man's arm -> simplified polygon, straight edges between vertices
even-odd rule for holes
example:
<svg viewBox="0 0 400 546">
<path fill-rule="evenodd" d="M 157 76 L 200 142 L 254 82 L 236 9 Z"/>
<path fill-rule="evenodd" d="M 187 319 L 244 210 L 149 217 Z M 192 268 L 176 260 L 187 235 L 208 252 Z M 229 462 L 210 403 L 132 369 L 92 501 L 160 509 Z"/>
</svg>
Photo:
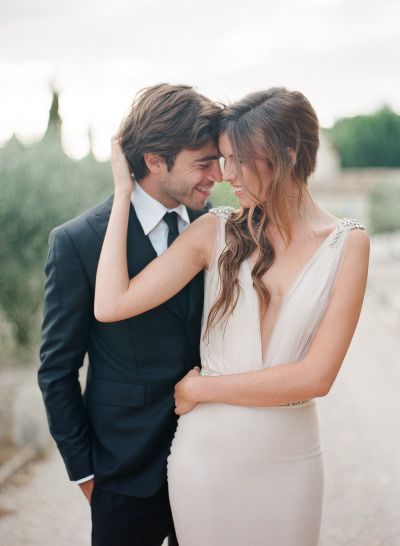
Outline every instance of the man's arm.
<svg viewBox="0 0 400 546">
<path fill-rule="evenodd" d="M 51 233 L 48 260 L 46 266 L 46 276 L 42 340 L 40 352 L 41 364 L 38 375 L 39 385 L 42 391 L 51 433 L 57 444 L 65 463 L 70 479 L 76 481 L 92 475 L 91 442 L 86 414 L 79 381 L 79 369 L 82 365 L 87 348 L 89 326 L 93 316 L 93 295 L 78 255 L 66 230 L 62 228 Z"/>
</svg>

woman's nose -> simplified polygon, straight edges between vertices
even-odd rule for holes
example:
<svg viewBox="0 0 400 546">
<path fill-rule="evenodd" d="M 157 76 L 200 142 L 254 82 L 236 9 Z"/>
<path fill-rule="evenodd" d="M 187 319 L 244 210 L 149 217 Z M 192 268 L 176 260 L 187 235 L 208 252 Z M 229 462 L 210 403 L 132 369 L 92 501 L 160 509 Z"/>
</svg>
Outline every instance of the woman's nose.
<svg viewBox="0 0 400 546">
<path fill-rule="evenodd" d="M 234 172 L 232 168 L 226 165 L 225 164 L 222 175 L 223 180 L 228 182 L 232 181 L 235 177 Z"/>
<path fill-rule="evenodd" d="M 215 161 L 211 175 L 212 180 L 216 182 L 222 182 L 223 179 L 220 165 L 219 161 Z"/>
</svg>

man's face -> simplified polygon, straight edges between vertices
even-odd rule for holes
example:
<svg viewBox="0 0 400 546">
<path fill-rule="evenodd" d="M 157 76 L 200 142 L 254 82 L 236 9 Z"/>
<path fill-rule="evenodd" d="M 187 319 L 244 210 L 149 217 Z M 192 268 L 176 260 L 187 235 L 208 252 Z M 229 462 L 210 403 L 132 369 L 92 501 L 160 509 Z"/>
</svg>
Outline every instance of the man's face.
<svg viewBox="0 0 400 546">
<path fill-rule="evenodd" d="M 165 171 L 161 181 L 161 189 L 165 196 L 171 203 L 171 208 L 181 203 L 192 209 L 197 210 L 203 209 L 208 198 L 215 181 L 221 181 L 222 177 L 219 161 L 219 151 L 217 146 L 213 142 L 209 142 L 201 148 L 196 150 L 182 150 L 176 157 L 175 162 L 169 173 L 165 164 Z"/>
</svg>

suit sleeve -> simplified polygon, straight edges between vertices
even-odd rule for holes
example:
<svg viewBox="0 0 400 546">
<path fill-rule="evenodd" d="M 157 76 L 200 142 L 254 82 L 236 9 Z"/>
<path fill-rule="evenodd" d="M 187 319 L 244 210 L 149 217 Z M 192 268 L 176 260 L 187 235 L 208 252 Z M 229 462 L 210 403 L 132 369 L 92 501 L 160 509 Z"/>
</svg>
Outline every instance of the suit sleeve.
<svg viewBox="0 0 400 546">
<path fill-rule="evenodd" d="M 40 352 L 41 363 L 38 374 L 38 381 L 42 392 L 51 433 L 61 453 L 71 480 L 78 480 L 93 473 L 90 432 L 79 380 L 79 369 L 82 365 L 87 350 L 90 323 L 93 319 L 93 294 L 78 255 L 70 237 L 65 229 L 59 228 L 51 233 L 48 258 L 45 270 L 46 275 L 42 337 Z"/>
</svg>

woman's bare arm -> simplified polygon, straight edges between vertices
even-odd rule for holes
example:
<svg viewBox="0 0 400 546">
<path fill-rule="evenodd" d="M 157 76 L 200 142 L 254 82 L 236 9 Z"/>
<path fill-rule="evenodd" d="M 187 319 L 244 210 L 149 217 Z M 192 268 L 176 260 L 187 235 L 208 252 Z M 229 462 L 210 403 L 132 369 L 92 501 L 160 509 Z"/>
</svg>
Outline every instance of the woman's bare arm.
<svg viewBox="0 0 400 546">
<path fill-rule="evenodd" d="M 95 317 L 102 322 L 114 322 L 137 315 L 159 305 L 169 299 L 185 286 L 196 274 L 208 266 L 216 234 L 217 218 L 211 214 L 204 215 L 191 224 L 174 242 L 167 251 L 153 261 L 134 278 L 129 279 L 127 261 L 127 233 L 132 184 L 130 173 L 118 141 L 113 141 L 112 161 L 115 189 L 113 205 L 101 253 L 97 271 L 95 295 Z"/>
<path fill-rule="evenodd" d="M 358 321 L 364 296 L 367 277 L 369 253 L 369 240 L 365 231 L 355 230 L 349 233 L 347 245 L 338 277 L 327 311 L 304 359 L 291 363 L 238 374 L 212 377 L 186 377 L 176 385 L 176 410 L 178 414 L 187 413 L 197 402 L 222 403 L 247 406 L 270 406 L 285 405 L 297 401 L 327 395 L 338 373 L 351 341 Z"/>
</svg>

